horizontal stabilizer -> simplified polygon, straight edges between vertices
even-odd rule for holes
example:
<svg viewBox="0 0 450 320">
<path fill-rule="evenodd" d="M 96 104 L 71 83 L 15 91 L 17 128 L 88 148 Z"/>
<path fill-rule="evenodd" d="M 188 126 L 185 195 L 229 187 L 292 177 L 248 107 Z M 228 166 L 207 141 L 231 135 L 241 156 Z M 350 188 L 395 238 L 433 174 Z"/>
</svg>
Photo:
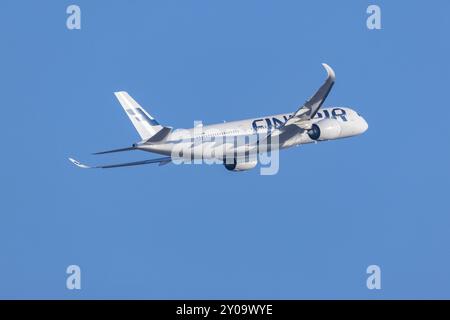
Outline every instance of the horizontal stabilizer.
<svg viewBox="0 0 450 320">
<path fill-rule="evenodd" d="M 110 153 L 121 152 L 134 150 L 138 149 L 137 148 L 133 146 L 131 147 L 121 148 L 117 149 L 109 150 L 93 153 L 93 155 L 107 154 Z"/>
</svg>

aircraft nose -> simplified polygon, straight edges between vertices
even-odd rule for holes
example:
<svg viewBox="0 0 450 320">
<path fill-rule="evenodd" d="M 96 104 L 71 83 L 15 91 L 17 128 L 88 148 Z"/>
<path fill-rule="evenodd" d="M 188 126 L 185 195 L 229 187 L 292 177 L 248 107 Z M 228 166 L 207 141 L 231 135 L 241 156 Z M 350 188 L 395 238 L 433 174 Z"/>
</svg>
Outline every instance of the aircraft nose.
<svg viewBox="0 0 450 320">
<path fill-rule="evenodd" d="M 362 117 L 361 118 L 361 134 L 367 131 L 369 126 L 368 125 L 367 121 Z"/>
</svg>

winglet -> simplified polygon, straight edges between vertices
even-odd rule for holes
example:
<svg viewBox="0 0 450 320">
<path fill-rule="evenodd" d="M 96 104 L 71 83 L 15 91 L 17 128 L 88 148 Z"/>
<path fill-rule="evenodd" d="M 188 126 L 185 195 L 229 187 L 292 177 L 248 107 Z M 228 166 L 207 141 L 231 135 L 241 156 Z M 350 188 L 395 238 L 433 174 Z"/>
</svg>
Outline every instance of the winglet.
<svg viewBox="0 0 450 320">
<path fill-rule="evenodd" d="M 335 78 L 335 73 L 333 69 L 327 64 L 326 63 L 322 63 L 322 65 L 326 70 L 328 74 L 328 78 L 332 79 L 334 81 L 336 77 Z"/>
<path fill-rule="evenodd" d="M 85 169 L 104 169 L 121 167 L 132 166 L 133 166 L 156 163 L 163 165 L 172 162 L 172 158 L 170 156 L 166 157 L 151 159 L 144 160 L 132 162 L 113 164 L 101 165 L 93 166 L 93 167 L 85 165 L 76 160 L 72 158 L 68 158 L 72 163 L 78 167 Z"/>
<path fill-rule="evenodd" d="M 88 169 L 92 167 L 83 164 L 76 160 L 72 158 L 68 158 L 72 163 L 78 167 L 85 169 Z"/>
</svg>

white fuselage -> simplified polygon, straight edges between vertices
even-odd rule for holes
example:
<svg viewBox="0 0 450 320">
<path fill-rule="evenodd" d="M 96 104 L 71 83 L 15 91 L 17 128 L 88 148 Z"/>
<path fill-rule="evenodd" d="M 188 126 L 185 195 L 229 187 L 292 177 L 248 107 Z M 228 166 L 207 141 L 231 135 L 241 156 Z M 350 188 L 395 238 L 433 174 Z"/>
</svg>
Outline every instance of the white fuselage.
<svg viewBox="0 0 450 320">
<path fill-rule="evenodd" d="M 210 151 L 206 155 L 204 146 L 210 146 L 221 147 L 225 144 L 238 139 L 248 139 L 248 141 L 260 140 L 269 134 L 273 137 L 278 137 L 277 143 L 280 149 L 283 149 L 298 145 L 319 141 L 339 139 L 358 135 L 363 133 L 368 129 L 368 125 L 364 118 L 350 108 L 334 108 L 332 107 L 319 110 L 313 119 L 309 120 L 307 125 L 318 124 L 323 132 L 323 137 L 312 139 L 303 123 L 301 127 L 295 125 L 286 130 L 280 131 L 279 129 L 288 118 L 292 116 L 292 113 L 283 114 L 229 122 L 197 127 L 189 129 L 181 129 L 173 131 L 163 142 L 153 144 L 143 143 L 137 144 L 137 149 L 164 155 L 172 155 L 175 147 L 180 148 L 180 143 L 184 150 L 189 150 L 195 157 L 210 158 Z M 229 152 L 234 152 L 237 144 L 230 144 Z M 246 147 L 256 146 L 256 143 L 249 142 Z"/>
</svg>

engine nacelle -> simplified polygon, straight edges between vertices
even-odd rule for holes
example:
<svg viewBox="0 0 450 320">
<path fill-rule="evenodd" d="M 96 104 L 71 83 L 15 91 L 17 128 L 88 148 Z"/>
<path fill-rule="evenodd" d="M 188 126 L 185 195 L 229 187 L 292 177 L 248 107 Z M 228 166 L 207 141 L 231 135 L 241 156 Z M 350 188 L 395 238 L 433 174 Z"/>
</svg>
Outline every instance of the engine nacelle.
<svg viewBox="0 0 450 320">
<path fill-rule="evenodd" d="M 257 164 L 258 163 L 257 160 L 255 160 L 244 162 L 238 162 L 237 163 L 236 158 L 233 163 L 228 163 L 230 164 L 224 163 L 225 168 L 230 171 L 244 171 L 253 169 Z"/>
<path fill-rule="evenodd" d="M 341 127 L 339 122 L 335 119 L 324 119 L 312 125 L 311 129 L 308 130 L 308 136 L 313 140 L 320 140 L 318 141 L 329 140 L 339 138 L 341 131 Z"/>
</svg>

